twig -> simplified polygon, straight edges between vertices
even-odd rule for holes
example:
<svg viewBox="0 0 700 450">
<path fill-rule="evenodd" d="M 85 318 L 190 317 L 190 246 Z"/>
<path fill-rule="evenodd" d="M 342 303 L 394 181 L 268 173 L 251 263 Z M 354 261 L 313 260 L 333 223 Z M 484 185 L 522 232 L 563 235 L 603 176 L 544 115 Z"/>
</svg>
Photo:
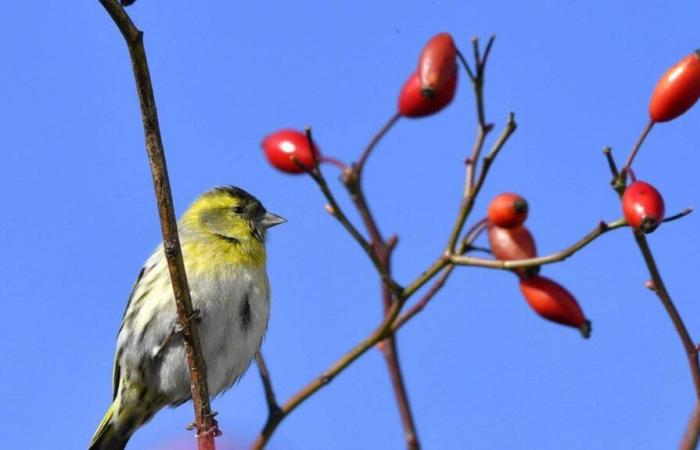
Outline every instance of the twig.
<svg viewBox="0 0 700 450">
<path fill-rule="evenodd" d="M 310 382 L 296 393 L 281 406 L 279 415 L 268 420 L 261 433 L 253 444 L 251 449 L 256 450 L 262 449 L 269 440 L 273 432 L 286 417 L 303 402 L 319 390 L 330 383 L 336 376 L 366 352 L 384 339 L 391 330 L 391 325 L 398 315 L 404 303 L 401 298 L 392 304 L 382 321 L 369 336 L 364 339 L 338 360 L 319 376 Z"/>
<path fill-rule="evenodd" d="M 194 315 L 178 234 L 164 152 L 151 80 L 143 40 L 143 34 L 135 25 L 117 0 L 99 0 L 118 27 L 126 42 L 132 63 L 142 115 L 147 152 L 152 173 L 162 231 L 164 251 L 167 261 L 177 309 L 178 323 L 182 329 L 182 333 L 189 371 L 191 392 L 195 413 L 195 422 L 199 450 L 215 450 L 214 437 L 220 434 L 210 407 L 205 364 L 196 321 L 191 319 Z"/>
<path fill-rule="evenodd" d="M 643 232 L 637 229 L 633 229 L 633 236 L 641 252 L 651 278 L 650 286 L 660 300 L 673 324 L 685 351 L 695 390 L 696 397 L 700 399 L 700 363 L 698 355 L 698 350 L 691 337 L 664 283 L 654 257 Z M 651 121 L 646 130 L 642 135 L 628 158 L 628 162 L 620 173 L 620 178 L 624 178 L 625 169 L 627 169 L 653 123 Z M 616 185 L 613 178 L 613 186 L 621 199 L 624 192 L 624 185 Z M 612 170 L 615 166 L 611 152 L 607 151 L 606 156 L 611 163 L 611 172 L 614 178 L 616 176 Z M 686 215 L 684 210 L 680 216 Z"/>
<path fill-rule="evenodd" d="M 450 262 L 457 265 L 464 265 L 507 270 L 537 266 L 554 263 L 565 260 L 602 235 L 609 231 L 626 226 L 628 226 L 624 219 L 620 219 L 609 223 L 601 222 L 592 231 L 575 243 L 563 250 L 544 256 L 518 260 L 495 260 L 466 256 L 454 255 L 450 257 Z"/>
<path fill-rule="evenodd" d="M 633 234 L 636 242 L 642 254 L 650 274 L 654 288 L 653 290 L 661 301 L 666 311 L 674 326 L 684 348 L 687 357 L 692 379 L 695 389 L 696 397 L 700 398 L 700 368 L 697 348 L 692 339 L 684 323 L 671 298 L 663 281 L 652 253 L 645 236 L 641 230 L 634 230 Z"/>
<path fill-rule="evenodd" d="M 397 318 L 392 327 L 393 330 L 396 331 L 417 314 L 423 310 L 432 299 L 444 286 L 456 266 L 452 263 L 442 269 L 442 271 L 431 287 L 426 292 L 413 306 L 404 312 Z M 458 251 L 460 255 L 474 248 L 473 243 L 488 226 L 488 219 L 484 218 L 476 223 L 465 235 Z"/>
<path fill-rule="evenodd" d="M 680 450 L 693 450 L 697 449 L 700 432 L 700 402 L 697 402 L 694 409 L 692 413 L 682 442 L 680 446 Z"/>
<path fill-rule="evenodd" d="M 386 123 L 374 136 L 369 143 L 361 155 L 361 156 L 356 164 L 356 170 L 358 174 L 362 174 L 366 162 L 373 150 L 376 146 L 386 134 L 395 124 L 401 117 L 400 113 L 395 113 Z"/>
<path fill-rule="evenodd" d="M 446 246 L 446 252 L 452 253 L 466 220 L 472 209 L 489 171 L 491 164 L 517 127 L 513 113 L 510 113 L 506 125 L 501 134 L 488 153 L 483 159 L 481 171 L 473 187 L 463 196 L 457 217 Z"/>
<path fill-rule="evenodd" d="M 279 414 L 280 409 L 278 404 L 276 398 L 272 384 L 271 377 L 262 353 L 260 351 L 256 353 L 255 358 L 256 363 L 263 386 L 267 405 L 268 407 L 268 418 Z"/>
<path fill-rule="evenodd" d="M 367 202 L 362 186 L 362 177 L 366 161 L 372 150 L 386 134 L 401 116 L 396 113 L 372 139 L 362 154 L 358 163 L 344 173 L 341 179 L 347 190 L 359 214 L 370 237 L 371 250 L 379 261 L 384 272 L 388 275 L 387 279 L 392 280 L 391 273 L 391 258 L 395 245 L 395 237 L 393 243 L 385 240 Z M 404 431 L 407 450 L 420 450 L 420 445 L 404 379 L 401 369 L 397 346 L 397 338 L 393 333 L 389 332 L 384 340 L 379 343 L 378 347 L 383 354 L 392 385 L 402 426 Z M 381 295 L 384 313 L 388 314 L 393 304 L 397 302 L 397 296 L 402 290 L 384 280 L 381 287 Z"/>
<path fill-rule="evenodd" d="M 390 276 L 373 250 L 371 245 L 362 235 L 347 217 L 338 203 L 329 187 L 327 182 L 320 167 L 317 163 L 314 168 L 310 168 L 306 167 L 295 160 L 295 161 L 316 183 L 328 202 L 330 208 L 326 208 L 343 226 L 361 247 L 369 257 L 384 282 L 388 283 L 392 288 L 393 291 L 399 292 L 402 288 Z M 311 129 L 307 127 L 306 132 L 311 148 L 313 148 L 313 141 Z M 349 168 L 345 172 L 353 170 Z"/>
<path fill-rule="evenodd" d="M 635 157 L 652 128 L 655 122 L 650 120 L 646 125 L 642 131 L 635 145 L 631 151 L 621 172 L 621 176 L 624 177 L 631 167 Z"/>
</svg>

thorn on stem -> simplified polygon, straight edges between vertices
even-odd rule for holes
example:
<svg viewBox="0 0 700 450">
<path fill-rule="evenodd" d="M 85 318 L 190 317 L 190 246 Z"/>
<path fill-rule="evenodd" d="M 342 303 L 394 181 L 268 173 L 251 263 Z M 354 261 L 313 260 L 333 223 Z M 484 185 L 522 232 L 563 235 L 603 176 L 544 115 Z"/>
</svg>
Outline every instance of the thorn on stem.
<svg viewBox="0 0 700 450">
<path fill-rule="evenodd" d="M 336 210 L 329 204 L 325 204 L 324 207 L 325 211 L 332 216 L 335 216 L 336 214 Z"/>
<path fill-rule="evenodd" d="M 648 280 L 644 283 L 645 287 L 654 292 L 658 291 L 657 290 L 656 285 L 652 279 Z"/>
</svg>

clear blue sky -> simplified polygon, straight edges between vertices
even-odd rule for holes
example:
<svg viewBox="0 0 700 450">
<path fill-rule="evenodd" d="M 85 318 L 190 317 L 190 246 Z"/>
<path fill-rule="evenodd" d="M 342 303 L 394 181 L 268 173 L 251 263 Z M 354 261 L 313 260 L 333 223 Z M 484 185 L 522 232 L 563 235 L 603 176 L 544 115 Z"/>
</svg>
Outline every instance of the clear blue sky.
<svg viewBox="0 0 700 450">
<path fill-rule="evenodd" d="M 368 333 L 379 320 L 378 285 L 366 257 L 322 208 L 324 201 L 310 180 L 278 173 L 266 164 L 258 147 L 261 136 L 276 128 L 312 125 L 323 152 L 350 161 L 395 108 L 396 96 L 424 41 L 438 31 L 449 31 L 467 51 L 470 36 L 498 35 L 487 76 L 487 115 L 500 126 L 511 109 L 521 126 L 495 165 L 472 219 L 482 216 L 489 197 L 503 191 L 519 191 L 531 201 L 530 227 L 543 254 L 560 249 L 587 233 L 599 219 L 615 220 L 621 214 L 600 149 L 609 144 L 625 156 L 645 122 L 649 93 L 662 71 L 699 45 L 698 3 L 572 1 L 508 2 L 422 1 L 406 2 L 198 2 L 141 0 L 129 11 L 145 35 L 178 213 L 200 193 L 218 184 L 236 184 L 250 191 L 290 223 L 271 231 L 269 271 L 273 288 L 272 317 L 264 348 L 280 399 L 286 399 Z M 5 315 L 0 331 L 0 423 L 5 424 L 1 448 L 83 449 L 110 401 L 114 341 L 126 300 L 138 269 L 160 238 L 133 80 L 123 40 L 96 0 L 52 2 L 13 1 L 4 5 L 0 67 L 0 202 L 3 208 L 0 238 L 0 299 Z M 508 273 L 476 269 L 460 269 L 427 310 L 400 332 L 400 349 L 420 437 L 426 449 L 665 449 L 677 446 L 693 404 L 693 392 L 683 350 L 656 297 L 642 286 L 647 274 L 628 229 L 604 237 L 565 263 L 544 270 L 575 293 L 595 327 L 587 342 L 574 331 L 537 319 L 520 297 L 515 277 Z M 474 112 L 469 86 L 463 82 L 453 105 L 438 117 L 400 122 L 369 162 L 365 186 L 384 233 L 398 232 L 401 238 L 394 262 L 400 282 L 410 281 L 440 252 L 452 224 L 463 183 L 463 165 L 474 135 Z M 373 351 L 296 411 L 280 428 L 269 448 L 281 450 L 403 449 L 405 445 L 381 355 Z M 677 121 L 654 129 L 637 161 L 637 175 L 660 187 L 670 213 L 700 202 L 698 107 Z M 700 340 L 700 309 L 696 272 L 700 260 L 699 217 L 692 216 L 659 229 L 650 239 L 670 290 L 692 333 Z M 257 373 L 252 369 L 236 387 L 214 402 L 226 438 L 249 443 L 264 422 L 266 410 Z M 129 449 L 153 449 L 190 435 L 183 427 L 193 416 L 189 405 L 164 411 L 134 436 Z"/>
</svg>

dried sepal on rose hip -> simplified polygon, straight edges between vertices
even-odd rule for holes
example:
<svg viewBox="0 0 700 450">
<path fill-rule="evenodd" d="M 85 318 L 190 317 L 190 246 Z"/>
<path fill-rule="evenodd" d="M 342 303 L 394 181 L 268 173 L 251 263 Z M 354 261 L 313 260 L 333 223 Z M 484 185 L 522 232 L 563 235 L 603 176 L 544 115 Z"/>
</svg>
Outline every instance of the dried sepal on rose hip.
<svg viewBox="0 0 700 450">
<path fill-rule="evenodd" d="M 649 114 L 652 121 L 657 122 L 664 122 L 672 120 L 681 115 L 691 108 L 700 97 L 700 50 L 696 50 L 673 66 L 660 78 L 653 92 L 649 106 Z"/>
<path fill-rule="evenodd" d="M 452 37 L 449 33 L 443 32 L 437 34 L 430 39 L 423 48 L 420 54 L 417 71 L 419 79 L 422 94 L 427 97 L 435 97 L 439 91 L 445 87 L 450 81 L 457 70 L 457 64 L 456 60 L 457 50 Z"/>
<path fill-rule="evenodd" d="M 262 148 L 270 164 L 281 171 L 292 174 L 300 174 L 305 172 L 305 168 L 309 170 L 313 168 L 320 157 L 320 153 L 315 143 L 312 150 L 305 133 L 294 129 L 283 129 L 266 136 L 261 143 Z"/>
<path fill-rule="evenodd" d="M 533 258 L 537 256 L 536 245 L 531 233 L 525 226 L 520 226 L 512 228 L 506 228 L 490 225 L 488 229 L 488 237 L 491 250 L 494 257 L 499 260 L 520 260 Z M 529 268 L 519 268 L 515 271 L 521 276 L 528 277 L 539 273 L 539 267 L 531 267 Z"/>
<path fill-rule="evenodd" d="M 518 227 L 524 223 L 528 214 L 528 202 L 520 195 L 513 193 L 503 193 L 493 198 L 488 207 L 488 211 L 487 215 L 490 223 L 498 227 L 511 228 Z"/>
<path fill-rule="evenodd" d="M 456 91 L 457 81 L 457 71 L 455 71 L 450 78 L 442 88 L 436 91 L 434 97 L 427 97 L 422 94 L 420 79 L 418 73 L 413 73 L 403 86 L 398 99 L 398 110 L 399 114 L 405 117 L 418 118 L 428 116 L 438 112 L 447 106 L 452 100 Z"/>
<path fill-rule="evenodd" d="M 626 189 L 623 195 L 622 200 L 623 215 L 628 224 L 634 228 L 641 229 L 644 233 L 649 233 L 653 231 L 660 225 L 664 218 L 665 212 L 665 207 L 663 198 L 659 192 L 650 184 L 643 181 L 633 181 Z"/>
<path fill-rule="evenodd" d="M 539 276 L 535 276 L 528 278 L 521 278 L 520 283 L 520 287 L 522 294 L 531 308 L 539 315 L 551 321 L 561 324 L 579 329 L 584 338 L 589 338 L 591 331 L 591 323 L 585 317 L 578 303 L 571 293 L 559 284 L 548 278 Z"/>
</svg>

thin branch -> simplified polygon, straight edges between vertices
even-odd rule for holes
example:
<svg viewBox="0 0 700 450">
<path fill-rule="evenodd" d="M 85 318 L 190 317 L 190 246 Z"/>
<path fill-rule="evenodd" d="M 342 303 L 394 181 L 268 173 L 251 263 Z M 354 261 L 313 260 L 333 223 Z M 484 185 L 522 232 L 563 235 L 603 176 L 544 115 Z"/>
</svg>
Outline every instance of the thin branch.
<svg viewBox="0 0 700 450">
<path fill-rule="evenodd" d="M 402 426 L 404 431 L 404 436 L 407 450 L 420 450 L 420 442 L 417 433 L 417 429 L 411 408 L 405 383 L 398 354 L 397 341 L 396 337 L 393 333 L 383 341 L 378 344 L 385 359 L 396 401 Z"/>
<path fill-rule="evenodd" d="M 359 214 L 370 237 L 370 243 L 372 251 L 382 266 L 384 272 L 391 278 L 391 257 L 397 241 L 389 242 L 385 241 L 376 221 L 367 202 L 362 186 L 362 179 L 365 163 L 373 149 L 401 116 L 396 113 L 373 138 L 363 152 L 358 163 L 348 170 L 344 172 L 342 180 Z M 388 333 L 385 339 L 377 345 L 383 354 L 393 389 L 402 426 L 404 431 L 407 450 L 420 450 L 420 445 L 404 379 L 401 368 L 397 346 L 397 337 L 392 333 Z M 402 291 L 396 284 L 392 285 L 384 281 L 381 287 L 381 292 L 384 314 L 388 314 L 393 304 L 397 302 L 396 295 Z"/>
<path fill-rule="evenodd" d="M 680 450 L 694 450 L 697 448 L 700 434 L 700 402 L 697 402 L 689 420 L 683 440 L 680 446 Z"/>
<path fill-rule="evenodd" d="M 314 379 L 296 393 L 281 406 L 279 416 L 268 419 L 261 433 L 253 444 L 251 449 L 256 450 L 264 448 L 272 434 L 282 421 L 295 409 L 307 399 L 329 383 L 346 368 L 370 349 L 386 338 L 391 331 L 391 326 L 398 315 L 404 303 L 400 298 L 392 305 L 380 324 L 375 329 L 372 333 L 355 346 L 320 375 Z"/>
<path fill-rule="evenodd" d="M 263 386 L 267 405 L 268 407 L 268 417 L 270 417 L 278 415 L 280 410 L 272 384 L 271 377 L 264 358 L 261 352 L 259 350 L 255 356 L 256 363 Z"/>
<path fill-rule="evenodd" d="M 553 263 L 565 260 L 589 244 L 602 235 L 612 230 L 626 226 L 628 226 L 624 219 L 620 219 L 609 223 L 601 222 L 592 231 L 575 243 L 563 250 L 544 256 L 518 260 L 493 260 L 467 256 L 454 255 L 449 258 L 452 264 L 511 270 L 512 269 L 539 266 Z"/>
<path fill-rule="evenodd" d="M 385 124 L 373 137 L 365 149 L 362 153 L 361 156 L 356 164 L 356 169 L 357 173 L 361 175 L 365 166 L 366 162 L 373 150 L 390 129 L 392 128 L 401 117 L 400 113 L 396 113 L 390 117 L 390 118 Z"/>
<path fill-rule="evenodd" d="M 472 82 L 474 81 L 475 77 L 474 73 L 465 57 L 458 48 L 456 51 L 457 57 L 461 63 L 463 67 L 467 73 L 469 78 Z"/>
<path fill-rule="evenodd" d="M 456 266 L 454 265 L 448 265 L 442 269 L 440 274 L 433 284 L 417 302 L 398 317 L 396 321 L 392 325 L 392 331 L 396 332 L 416 315 L 422 311 L 432 299 L 444 286 Z"/>
<path fill-rule="evenodd" d="M 191 392 L 195 413 L 195 421 L 199 450 L 215 450 L 214 437 L 220 434 L 210 406 L 206 372 L 206 366 L 200 343 L 200 339 L 193 309 L 177 229 L 169 180 L 151 80 L 143 40 L 143 33 L 137 29 L 123 8 L 117 0 L 99 0 L 116 24 L 124 38 L 128 47 L 139 98 L 145 135 L 146 148 L 152 173 L 162 231 L 164 252 L 167 260 L 176 306 L 178 320 L 182 333 L 189 371 Z"/>
<path fill-rule="evenodd" d="M 328 202 L 326 210 L 341 223 L 346 230 L 356 241 L 369 257 L 378 272 L 383 280 L 391 284 L 397 291 L 401 289 L 383 268 L 381 263 L 373 252 L 370 244 L 355 227 L 346 216 L 329 187 L 327 182 L 319 166 L 313 169 L 310 169 L 299 164 L 316 183 Z"/>
<path fill-rule="evenodd" d="M 395 332 L 416 315 L 423 310 L 432 299 L 442 288 L 446 283 L 449 277 L 456 266 L 452 263 L 443 267 L 440 274 L 434 283 L 418 301 L 414 305 L 399 316 L 392 326 L 392 330 Z M 472 244 L 488 226 L 488 219 L 484 218 L 475 224 L 467 231 L 458 251 L 459 256 L 475 248 Z"/>
<path fill-rule="evenodd" d="M 664 283 L 654 257 L 643 232 L 637 229 L 633 229 L 633 236 L 641 252 L 651 278 L 647 283 L 648 287 L 656 293 L 671 320 L 682 344 L 687 358 L 695 391 L 696 397 L 700 399 L 700 361 L 698 355 L 698 350 L 691 337 Z M 620 173 L 619 178 L 624 178 L 625 169 L 629 169 L 629 165 L 654 122 L 650 122 L 640 139 L 628 158 L 628 162 Z M 622 186 L 615 183 L 615 174 L 612 170 L 615 166 L 613 157 L 610 151 L 606 151 L 606 157 L 614 162 L 610 164 L 613 177 L 613 186 L 621 199 L 624 192 L 624 182 Z M 686 210 L 678 216 L 687 215 Z"/>
<path fill-rule="evenodd" d="M 633 235 L 649 271 L 652 280 L 653 290 L 657 295 L 665 309 L 674 326 L 684 348 L 687 357 L 692 379 L 696 393 L 696 397 L 700 398 L 700 364 L 698 356 L 698 350 L 691 337 L 679 313 L 674 304 L 662 278 L 653 255 L 643 232 L 639 230 L 634 230 Z"/>
<path fill-rule="evenodd" d="M 474 205 L 476 199 L 488 174 L 491 164 L 517 127 L 513 113 L 510 113 L 506 125 L 501 134 L 488 153 L 484 158 L 482 164 L 482 168 L 478 178 L 474 185 L 462 199 L 456 221 L 450 234 L 446 248 L 446 252 L 452 253 L 464 225 Z"/>
<path fill-rule="evenodd" d="M 631 151 L 621 172 L 622 176 L 626 174 L 631 167 L 635 157 L 652 128 L 655 122 L 650 120 L 646 125 L 642 131 L 635 145 Z"/>
</svg>

